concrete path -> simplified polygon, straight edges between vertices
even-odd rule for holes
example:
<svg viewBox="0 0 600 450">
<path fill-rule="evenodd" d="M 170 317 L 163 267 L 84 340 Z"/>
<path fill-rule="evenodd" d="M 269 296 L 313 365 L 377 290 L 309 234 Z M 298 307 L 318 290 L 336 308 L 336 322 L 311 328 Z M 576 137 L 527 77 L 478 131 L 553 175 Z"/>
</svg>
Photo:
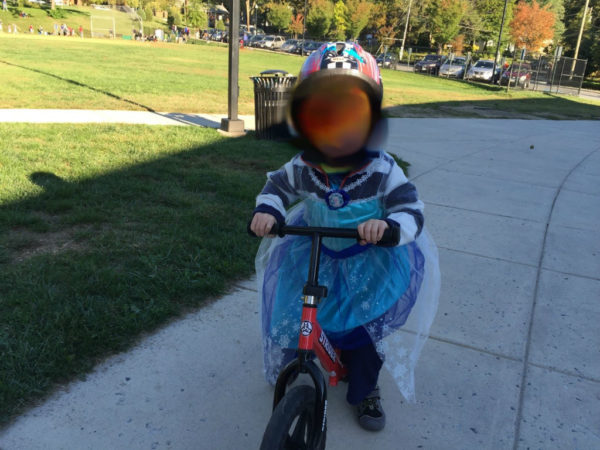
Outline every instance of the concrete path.
<svg viewBox="0 0 600 450">
<path fill-rule="evenodd" d="M 103 110 L 25 109 L 0 109 L 0 122 L 54 123 L 112 123 L 158 125 L 197 125 L 207 127 L 220 128 L 221 118 L 226 118 L 227 114 L 201 114 L 167 113 L 143 111 Z M 243 120 L 246 130 L 254 130 L 254 115 L 243 115 L 238 117 Z"/>
<path fill-rule="evenodd" d="M 443 280 L 439 311 L 417 370 L 417 404 L 406 404 L 385 373 L 381 380 L 388 425 L 381 434 L 362 431 L 344 401 L 344 387 L 330 388 L 328 449 L 600 449 L 600 155 L 600 127 L 598 122 L 573 122 L 455 119 L 393 119 L 388 148 L 412 163 L 411 175 L 426 205 L 426 224 L 439 245 Z M 25 449 L 257 449 L 270 412 L 272 389 L 262 380 L 258 305 L 253 281 L 233 286 L 230 294 L 144 339 L 139 346 L 100 365 L 85 381 L 73 382 L 0 433 L 0 449 Z"/>
</svg>

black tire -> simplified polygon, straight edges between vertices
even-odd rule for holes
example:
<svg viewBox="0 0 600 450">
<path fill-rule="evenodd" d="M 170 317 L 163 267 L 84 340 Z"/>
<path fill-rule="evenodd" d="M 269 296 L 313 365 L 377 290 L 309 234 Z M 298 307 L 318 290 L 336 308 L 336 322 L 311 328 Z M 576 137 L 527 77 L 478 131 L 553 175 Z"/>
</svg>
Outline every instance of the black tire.
<svg viewBox="0 0 600 450">
<path fill-rule="evenodd" d="M 315 405 L 315 390 L 312 386 L 300 385 L 289 390 L 274 410 L 263 436 L 260 450 L 321 450 L 325 448 L 326 428 L 323 432 L 321 441 L 317 448 L 309 448 L 308 443 L 315 429 L 322 425 L 315 423 L 314 411 Z"/>
</svg>

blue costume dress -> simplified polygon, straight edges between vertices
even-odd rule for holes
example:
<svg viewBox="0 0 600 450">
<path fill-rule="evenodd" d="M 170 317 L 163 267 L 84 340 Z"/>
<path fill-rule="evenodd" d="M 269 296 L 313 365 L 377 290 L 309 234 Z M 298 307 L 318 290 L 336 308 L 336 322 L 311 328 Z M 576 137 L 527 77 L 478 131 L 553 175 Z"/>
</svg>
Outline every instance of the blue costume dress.
<svg viewBox="0 0 600 450">
<path fill-rule="evenodd" d="M 422 203 L 418 200 L 415 189 L 392 158 L 384 152 L 368 152 L 363 166 L 342 178 L 329 175 L 318 166 L 298 155 L 279 170 L 268 174 L 268 182 L 257 199 L 257 211 L 271 213 L 286 224 L 352 228 L 369 219 L 382 219 L 401 229 L 401 242 L 397 247 L 362 246 L 349 239 L 327 238 L 323 240 L 318 284 L 328 287 L 328 295 L 318 307 L 318 320 L 335 347 L 350 350 L 372 344 L 408 400 L 414 400 L 414 367 L 436 311 L 439 288 L 439 271 L 435 246 L 423 227 Z M 311 238 L 296 236 L 264 239 L 256 259 L 258 281 L 262 304 L 262 325 L 265 371 L 268 382 L 275 383 L 279 370 L 292 358 L 297 344 L 302 305 L 301 294 L 307 277 Z M 411 316 L 410 331 L 401 330 Z M 298 201 L 296 205 L 288 211 L 289 205 Z"/>
</svg>

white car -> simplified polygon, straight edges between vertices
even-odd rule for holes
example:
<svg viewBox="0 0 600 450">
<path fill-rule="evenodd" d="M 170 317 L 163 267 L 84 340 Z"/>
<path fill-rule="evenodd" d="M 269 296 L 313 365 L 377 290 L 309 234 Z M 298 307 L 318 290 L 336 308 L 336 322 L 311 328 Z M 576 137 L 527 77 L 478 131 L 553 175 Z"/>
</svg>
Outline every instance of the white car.
<svg viewBox="0 0 600 450">
<path fill-rule="evenodd" d="M 460 78 L 463 76 L 465 70 L 466 62 L 466 57 L 457 57 L 452 60 L 447 60 L 440 68 L 439 72 L 439 76 L 453 77 Z"/>
<path fill-rule="evenodd" d="M 263 48 L 267 48 L 274 49 L 281 48 L 281 47 L 285 41 L 284 37 L 279 36 L 267 35 L 260 43 L 260 47 Z"/>
<path fill-rule="evenodd" d="M 466 78 L 470 80 L 492 82 L 492 73 L 494 64 L 494 60 L 478 60 L 467 72 Z M 500 72 L 500 65 L 497 65 L 496 70 L 496 74 L 493 81 L 497 80 L 498 76 Z"/>
</svg>

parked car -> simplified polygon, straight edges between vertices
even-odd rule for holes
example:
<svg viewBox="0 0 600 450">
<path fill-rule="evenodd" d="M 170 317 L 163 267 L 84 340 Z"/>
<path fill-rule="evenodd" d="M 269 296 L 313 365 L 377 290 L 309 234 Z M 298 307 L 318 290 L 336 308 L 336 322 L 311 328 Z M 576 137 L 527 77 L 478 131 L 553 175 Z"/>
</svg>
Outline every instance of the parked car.
<svg viewBox="0 0 600 450">
<path fill-rule="evenodd" d="M 291 52 L 295 49 L 299 41 L 296 39 L 289 39 L 285 41 L 281 47 L 281 51 Z"/>
<path fill-rule="evenodd" d="M 396 56 L 392 54 L 381 54 L 376 57 L 376 61 L 378 65 L 378 66 L 386 68 L 395 67 L 397 60 Z"/>
<path fill-rule="evenodd" d="M 511 85 L 515 86 L 519 86 L 524 88 L 528 88 L 530 83 L 531 77 L 531 65 L 528 63 L 513 63 L 502 75 L 500 79 L 500 85 L 506 85 L 510 82 Z"/>
<path fill-rule="evenodd" d="M 265 35 L 265 31 L 259 28 L 258 29 L 253 25 L 252 24 L 249 28 L 245 25 L 243 24 L 241 25 L 240 26 L 240 36 L 241 36 L 246 32 L 248 36 L 252 36 L 257 34 L 264 35 Z"/>
<path fill-rule="evenodd" d="M 439 71 L 439 76 L 462 78 L 465 72 L 466 66 L 466 57 L 456 57 L 451 60 L 447 60 L 440 66 Z"/>
<path fill-rule="evenodd" d="M 447 60 L 446 56 L 442 55 L 433 54 L 425 55 L 425 58 L 415 63 L 414 68 L 414 72 L 423 72 L 431 74 L 437 74 L 441 65 Z"/>
<path fill-rule="evenodd" d="M 315 42 L 309 39 L 304 39 L 306 40 L 299 40 L 297 45 L 293 52 L 297 54 L 301 54 L 302 52 L 303 47 L 306 54 L 306 49 L 309 44 Z"/>
<path fill-rule="evenodd" d="M 211 35 L 211 39 L 214 41 L 225 41 L 227 32 L 224 30 L 215 30 L 213 34 Z"/>
<path fill-rule="evenodd" d="M 268 35 L 264 37 L 264 39 L 260 42 L 259 46 L 262 48 L 272 49 L 276 49 L 281 48 L 281 47 L 285 41 L 285 39 L 280 36 Z"/>
<path fill-rule="evenodd" d="M 467 72 L 466 79 L 478 81 L 483 81 L 496 83 L 500 75 L 501 69 L 500 65 L 497 65 L 494 76 L 492 76 L 492 72 L 494 68 L 494 60 L 478 60 Z"/>
<path fill-rule="evenodd" d="M 317 50 L 322 44 L 323 46 L 323 42 L 319 42 L 314 41 L 310 42 L 307 42 L 304 46 L 304 53 L 305 55 L 309 55 L 313 52 Z"/>
<path fill-rule="evenodd" d="M 253 35 L 248 41 L 247 45 L 251 47 L 257 47 L 260 45 L 259 44 L 265 36 L 266 35 L 260 34 L 255 34 L 257 35 Z"/>
</svg>

